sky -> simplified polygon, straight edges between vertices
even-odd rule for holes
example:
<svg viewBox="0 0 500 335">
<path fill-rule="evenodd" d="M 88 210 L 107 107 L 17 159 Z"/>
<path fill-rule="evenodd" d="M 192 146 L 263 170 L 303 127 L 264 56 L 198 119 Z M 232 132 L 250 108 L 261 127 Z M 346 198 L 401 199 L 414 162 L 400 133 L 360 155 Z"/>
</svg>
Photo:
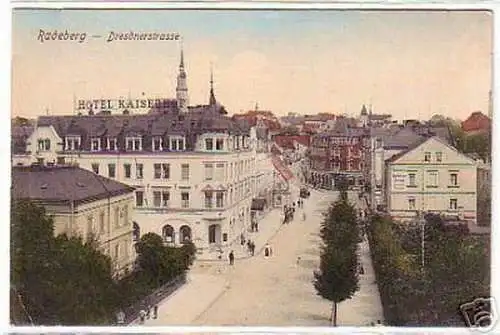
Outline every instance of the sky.
<svg viewBox="0 0 500 335">
<path fill-rule="evenodd" d="M 277 115 L 326 113 L 358 115 L 363 104 L 372 105 L 373 113 L 390 113 L 396 119 L 414 118 L 425 119 L 437 113 L 464 120 L 472 111 L 488 112 L 488 98 L 491 87 L 491 66 L 493 16 L 486 11 L 375 11 L 331 10 L 314 11 L 197 10 L 40 10 L 16 9 L 13 14 L 12 61 L 12 116 L 72 115 L 74 99 L 114 99 L 122 97 L 159 97 L 174 98 L 181 46 L 180 41 L 105 41 L 111 32 L 140 32 L 177 33 L 182 36 L 190 104 L 208 104 L 210 71 L 213 67 L 215 95 L 231 114 L 251 110 L 258 103 L 259 109 L 272 111 Z M 47 32 L 85 32 L 88 38 L 82 43 L 75 41 L 39 41 L 40 30 Z"/>
</svg>

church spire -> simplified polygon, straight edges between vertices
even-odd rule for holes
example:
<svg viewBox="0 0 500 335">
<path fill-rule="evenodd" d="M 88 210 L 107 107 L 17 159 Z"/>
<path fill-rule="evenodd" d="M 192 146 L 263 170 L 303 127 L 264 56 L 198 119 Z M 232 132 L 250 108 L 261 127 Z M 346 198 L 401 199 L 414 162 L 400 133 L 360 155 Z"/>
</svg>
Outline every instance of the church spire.
<svg viewBox="0 0 500 335">
<path fill-rule="evenodd" d="M 184 61 L 184 57 L 182 41 L 181 40 L 180 60 L 179 69 L 179 73 L 177 77 L 177 82 L 176 93 L 177 103 L 178 107 L 181 112 L 188 112 L 188 102 L 189 98 L 188 96 L 187 79 L 187 75 L 185 70 Z"/>
<path fill-rule="evenodd" d="M 211 63 L 210 84 L 210 90 L 209 105 L 212 106 L 216 104 L 216 100 L 214 92 L 214 88 L 213 83 L 214 85 L 213 76 L 213 68 Z"/>
</svg>

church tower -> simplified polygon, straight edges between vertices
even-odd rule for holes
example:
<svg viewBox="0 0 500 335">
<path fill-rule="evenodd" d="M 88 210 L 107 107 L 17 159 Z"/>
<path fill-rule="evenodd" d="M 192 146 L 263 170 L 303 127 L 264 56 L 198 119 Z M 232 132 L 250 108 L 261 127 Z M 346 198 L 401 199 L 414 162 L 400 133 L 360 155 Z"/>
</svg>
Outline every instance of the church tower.
<svg viewBox="0 0 500 335">
<path fill-rule="evenodd" d="M 216 104 L 216 100 L 214 92 L 214 87 L 213 74 L 213 70 L 211 66 L 210 86 L 210 91 L 209 102 L 209 106 L 215 106 Z"/>
<path fill-rule="evenodd" d="M 183 49 L 181 45 L 180 63 L 179 68 L 179 73 L 177 77 L 176 95 L 177 103 L 178 107 L 181 112 L 188 112 L 188 105 L 189 101 L 187 83 L 187 77 L 184 65 Z"/>
</svg>

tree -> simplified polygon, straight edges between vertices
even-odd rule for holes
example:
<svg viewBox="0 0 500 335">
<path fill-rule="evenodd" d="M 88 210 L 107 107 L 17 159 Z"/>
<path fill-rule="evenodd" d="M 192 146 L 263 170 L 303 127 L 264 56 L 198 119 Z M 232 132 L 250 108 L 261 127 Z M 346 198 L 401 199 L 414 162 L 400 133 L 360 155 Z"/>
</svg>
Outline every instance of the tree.
<svg viewBox="0 0 500 335">
<path fill-rule="evenodd" d="M 27 314 L 29 314 L 35 324 L 52 325 L 58 324 L 69 325 L 102 324 L 106 322 L 106 317 L 113 309 L 116 303 L 117 295 L 114 282 L 111 275 L 111 262 L 109 258 L 98 251 L 93 244 L 83 242 L 81 238 L 62 235 L 54 237 L 53 221 L 51 217 L 47 216 L 44 209 L 26 201 L 14 201 L 12 205 L 11 232 L 11 260 L 12 264 L 11 283 L 23 304 Z"/>
<path fill-rule="evenodd" d="M 332 301 L 332 311 L 331 320 L 333 325 L 337 326 L 337 306 L 340 302 L 351 298 L 354 293 L 358 290 L 358 274 L 357 245 L 359 238 L 359 231 L 356 220 L 356 216 L 354 208 L 348 202 L 346 196 L 341 196 L 340 199 L 331 205 L 325 214 L 320 233 L 322 240 L 319 271 L 314 271 L 314 286 L 319 296 Z"/>
</svg>

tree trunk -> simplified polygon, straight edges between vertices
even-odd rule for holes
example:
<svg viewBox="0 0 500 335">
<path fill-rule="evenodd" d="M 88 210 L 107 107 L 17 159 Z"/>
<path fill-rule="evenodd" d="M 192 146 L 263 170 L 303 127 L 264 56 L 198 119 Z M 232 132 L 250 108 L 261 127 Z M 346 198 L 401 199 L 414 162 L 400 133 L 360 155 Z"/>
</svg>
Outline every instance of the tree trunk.
<svg viewBox="0 0 500 335">
<path fill-rule="evenodd" d="M 336 327 L 337 325 L 337 304 L 338 303 L 334 302 L 332 304 L 331 322 L 331 326 Z"/>
</svg>

